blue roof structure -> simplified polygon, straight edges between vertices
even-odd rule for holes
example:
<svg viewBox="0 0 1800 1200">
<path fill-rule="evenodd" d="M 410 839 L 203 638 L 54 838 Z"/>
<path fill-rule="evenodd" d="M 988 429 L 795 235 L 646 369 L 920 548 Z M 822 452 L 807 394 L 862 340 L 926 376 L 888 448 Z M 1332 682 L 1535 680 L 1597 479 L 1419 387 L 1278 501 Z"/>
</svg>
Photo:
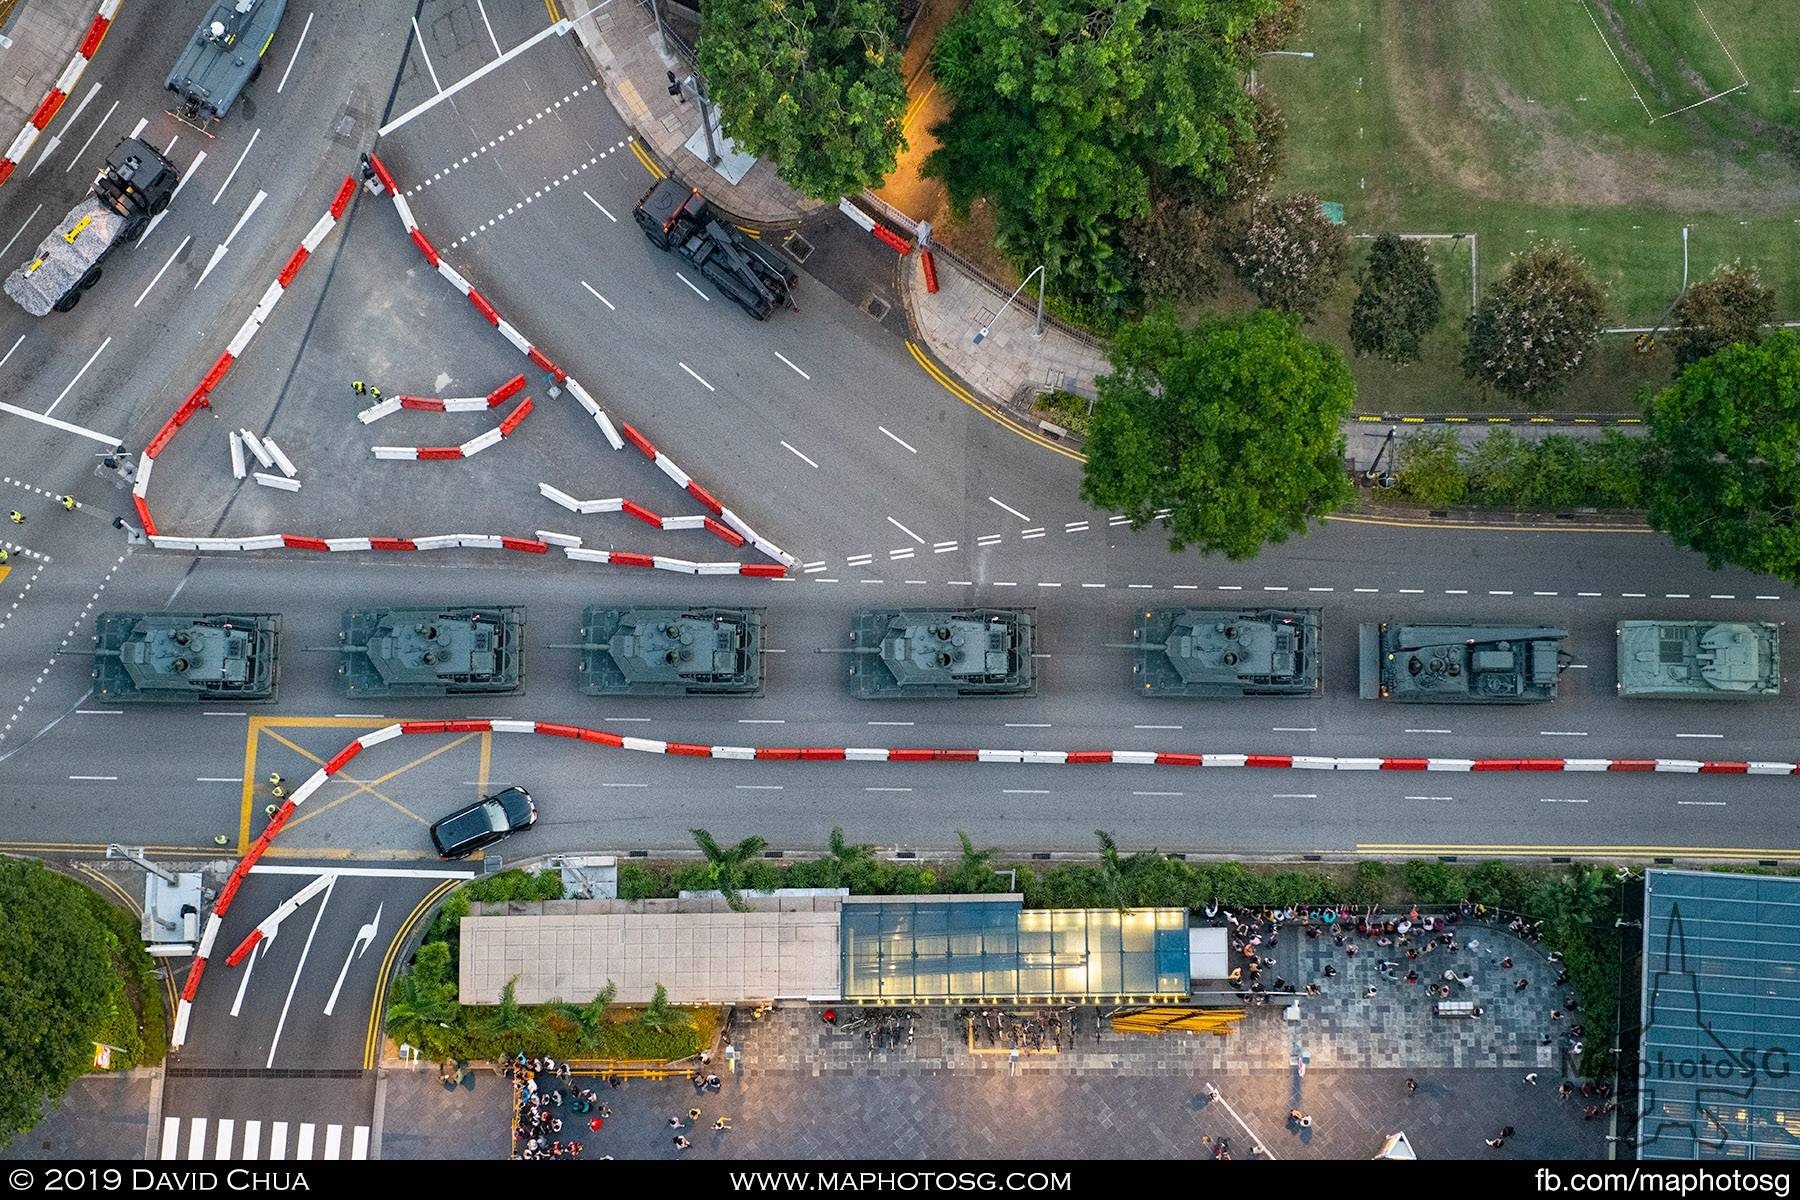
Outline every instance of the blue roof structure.
<svg viewBox="0 0 1800 1200">
<path fill-rule="evenodd" d="M 1800 1159 L 1800 956 L 1800 879 L 1651 869 L 1645 879 L 1637 1147 L 1641 1159 Z"/>
</svg>

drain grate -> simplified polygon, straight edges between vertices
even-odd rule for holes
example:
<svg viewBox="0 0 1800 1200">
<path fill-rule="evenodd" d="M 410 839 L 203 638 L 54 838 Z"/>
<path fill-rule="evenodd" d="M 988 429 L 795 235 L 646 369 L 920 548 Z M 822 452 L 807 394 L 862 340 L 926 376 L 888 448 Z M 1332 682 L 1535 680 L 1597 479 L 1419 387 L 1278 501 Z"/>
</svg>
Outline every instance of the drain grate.
<svg viewBox="0 0 1800 1200">
<path fill-rule="evenodd" d="M 814 249 L 811 243 L 797 232 L 791 232 L 781 243 L 784 250 L 799 263 L 804 264 Z"/>
<path fill-rule="evenodd" d="M 862 304 L 862 310 L 878 322 L 884 319 L 891 309 L 891 303 L 881 297 L 872 295 Z"/>
</svg>

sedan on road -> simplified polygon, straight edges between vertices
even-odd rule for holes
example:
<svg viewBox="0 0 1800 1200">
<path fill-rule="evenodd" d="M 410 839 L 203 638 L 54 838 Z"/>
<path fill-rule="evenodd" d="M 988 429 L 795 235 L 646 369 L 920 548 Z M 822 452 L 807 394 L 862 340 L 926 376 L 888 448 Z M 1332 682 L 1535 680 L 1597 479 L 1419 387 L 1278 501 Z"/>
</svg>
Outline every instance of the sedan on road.
<svg viewBox="0 0 1800 1200">
<path fill-rule="evenodd" d="M 462 859 L 536 823 L 538 813 L 530 794 L 522 787 L 512 786 L 443 817 L 430 828 L 431 838 L 442 859 Z"/>
</svg>

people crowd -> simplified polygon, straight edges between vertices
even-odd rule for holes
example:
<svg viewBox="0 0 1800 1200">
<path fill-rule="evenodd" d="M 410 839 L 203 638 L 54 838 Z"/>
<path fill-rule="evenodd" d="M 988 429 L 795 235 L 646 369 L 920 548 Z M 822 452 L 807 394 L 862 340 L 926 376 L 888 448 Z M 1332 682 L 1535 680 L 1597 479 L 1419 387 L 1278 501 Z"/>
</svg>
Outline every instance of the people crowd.
<svg viewBox="0 0 1800 1200">
<path fill-rule="evenodd" d="M 527 1057 L 521 1052 L 506 1067 L 514 1088 L 514 1158 L 530 1160 L 581 1157 L 585 1145 L 574 1138 L 574 1129 L 565 1140 L 563 1111 L 568 1111 L 571 1122 L 586 1118 L 589 1131 L 598 1132 L 611 1111 L 592 1090 L 575 1086 L 570 1065 L 547 1057 Z"/>
</svg>

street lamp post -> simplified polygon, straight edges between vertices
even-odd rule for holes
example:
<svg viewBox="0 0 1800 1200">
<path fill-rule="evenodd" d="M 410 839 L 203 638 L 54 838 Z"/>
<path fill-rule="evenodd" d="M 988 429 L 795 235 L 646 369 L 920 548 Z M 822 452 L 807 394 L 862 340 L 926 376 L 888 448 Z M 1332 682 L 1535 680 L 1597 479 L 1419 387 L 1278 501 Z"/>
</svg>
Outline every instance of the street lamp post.
<svg viewBox="0 0 1800 1200">
<path fill-rule="evenodd" d="M 1030 282 L 1033 277 L 1046 272 L 1045 264 L 1040 264 L 1024 279 L 991 320 L 976 333 L 973 340 L 973 345 L 980 345 L 990 332 L 993 325 Z M 1033 337 L 1041 337 L 1043 330 L 1043 300 L 1044 296 L 1043 283 L 1040 281 L 1040 289 L 1037 322 Z"/>
<path fill-rule="evenodd" d="M 711 111 L 703 80 L 696 74 L 690 74 L 686 78 L 678 80 L 673 70 L 664 72 L 669 82 L 668 92 L 677 98 L 678 102 L 685 103 L 684 89 L 691 86 L 699 106 L 707 150 L 707 161 L 709 166 L 717 166 L 720 160 L 714 141 Z"/>
</svg>

